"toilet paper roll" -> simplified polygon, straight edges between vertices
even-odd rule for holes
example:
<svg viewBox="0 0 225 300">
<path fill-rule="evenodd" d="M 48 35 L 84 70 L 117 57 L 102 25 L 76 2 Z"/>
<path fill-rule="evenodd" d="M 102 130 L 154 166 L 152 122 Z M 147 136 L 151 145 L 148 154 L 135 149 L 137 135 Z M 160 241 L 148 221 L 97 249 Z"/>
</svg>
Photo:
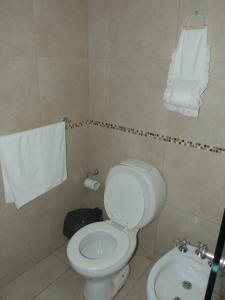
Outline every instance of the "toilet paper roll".
<svg viewBox="0 0 225 300">
<path fill-rule="evenodd" d="M 100 186 L 100 182 L 99 182 L 95 180 L 89 179 L 91 178 L 86 178 L 84 182 L 84 186 L 87 188 L 97 191 L 98 190 Z"/>
</svg>

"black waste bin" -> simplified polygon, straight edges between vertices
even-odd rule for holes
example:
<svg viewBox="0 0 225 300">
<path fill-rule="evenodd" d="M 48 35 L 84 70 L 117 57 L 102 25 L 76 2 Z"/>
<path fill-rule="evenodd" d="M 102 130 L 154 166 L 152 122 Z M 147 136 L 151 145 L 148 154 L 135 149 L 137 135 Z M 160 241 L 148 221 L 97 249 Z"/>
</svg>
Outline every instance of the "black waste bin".
<svg viewBox="0 0 225 300">
<path fill-rule="evenodd" d="M 66 237 L 70 239 L 76 231 L 77 231 L 83 227 L 91 223 L 103 221 L 102 212 L 102 210 L 98 208 L 91 209 L 87 208 L 83 208 L 85 209 L 79 209 L 69 212 L 66 216 L 64 220 L 63 233 Z"/>
</svg>

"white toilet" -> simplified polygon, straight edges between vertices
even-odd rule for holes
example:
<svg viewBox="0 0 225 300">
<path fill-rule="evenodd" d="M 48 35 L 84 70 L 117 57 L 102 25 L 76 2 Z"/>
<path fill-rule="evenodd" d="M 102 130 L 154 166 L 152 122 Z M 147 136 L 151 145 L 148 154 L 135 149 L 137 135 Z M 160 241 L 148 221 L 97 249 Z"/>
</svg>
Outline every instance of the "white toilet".
<svg viewBox="0 0 225 300">
<path fill-rule="evenodd" d="M 128 263 L 136 247 L 137 241 L 137 233 L 139 229 L 146 225 L 156 218 L 160 212 L 165 201 L 166 190 L 164 181 L 158 170 L 154 167 L 142 161 L 138 160 L 128 159 L 111 168 L 108 173 L 105 186 L 104 201 L 105 209 L 108 216 L 109 220 L 101 222 L 93 223 L 84 227 L 74 234 L 67 246 L 67 255 L 73 269 L 86 278 L 86 284 L 84 290 L 84 298 L 87 300 L 111 300 L 124 284 L 129 274 L 129 267 Z"/>
</svg>

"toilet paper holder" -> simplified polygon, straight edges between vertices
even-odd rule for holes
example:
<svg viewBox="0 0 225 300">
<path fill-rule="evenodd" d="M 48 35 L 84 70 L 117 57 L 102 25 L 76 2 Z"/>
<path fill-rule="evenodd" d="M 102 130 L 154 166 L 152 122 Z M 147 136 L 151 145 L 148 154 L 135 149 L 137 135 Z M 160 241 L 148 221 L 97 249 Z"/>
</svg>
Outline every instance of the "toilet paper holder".
<svg viewBox="0 0 225 300">
<path fill-rule="evenodd" d="M 97 169 L 93 170 L 95 171 L 91 171 L 87 172 L 87 177 L 88 179 L 89 175 L 97 176 L 99 174 L 99 170 Z"/>
</svg>

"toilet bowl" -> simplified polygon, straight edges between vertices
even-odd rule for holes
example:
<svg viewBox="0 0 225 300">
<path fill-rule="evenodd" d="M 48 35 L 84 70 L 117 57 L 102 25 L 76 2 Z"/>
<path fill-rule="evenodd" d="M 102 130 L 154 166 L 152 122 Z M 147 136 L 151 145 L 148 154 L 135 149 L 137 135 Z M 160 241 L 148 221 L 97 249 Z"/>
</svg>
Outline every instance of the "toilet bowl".
<svg viewBox="0 0 225 300">
<path fill-rule="evenodd" d="M 164 180 L 158 170 L 152 166 L 142 161 L 129 159 L 121 162 L 120 164 L 111 168 L 108 173 L 105 186 L 104 200 L 105 210 L 110 220 L 90 224 L 84 227 L 74 234 L 67 246 L 67 255 L 73 269 L 86 278 L 86 284 L 84 290 L 84 298 L 87 300 L 111 300 L 117 293 L 124 284 L 129 274 L 129 267 L 128 263 L 133 254 L 137 244 L 137 234 L 138 230 L 152 221 L 160 212 L 165 201 L 165 194 L 166 192 Z"/>
<path fill-rule="evenodd" d="M 98 278 L 104 277 L 114 273 L 121 269 L 125 263 L 129 260 L 135 249 L 136 245 L 136 234 L 133 232 L 124 232 L 118 225 L 107 222 L 99 222 L 97 223 L 93 223 L 86 226 L 79 230 L 70 241 L 67 248 L 67 253 L 71 264 L 74 270 L 85 277 Z"/>
</svg>

